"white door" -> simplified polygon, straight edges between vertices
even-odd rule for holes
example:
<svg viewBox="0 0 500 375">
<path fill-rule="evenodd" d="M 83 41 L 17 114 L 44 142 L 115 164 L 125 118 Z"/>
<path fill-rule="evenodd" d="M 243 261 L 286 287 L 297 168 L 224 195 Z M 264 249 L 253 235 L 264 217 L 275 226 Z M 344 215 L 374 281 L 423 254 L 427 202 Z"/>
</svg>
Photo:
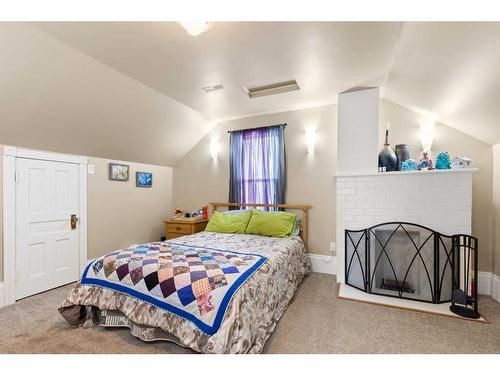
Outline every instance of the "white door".
<svg viewBox="0 0 500 375">
<path fill-rule="evenodd" d="M 79 224 L 72 230 L 71 215 L 79 216 L 79 166 L 75 164 L 31 159 L 17 158 L 16 163 L 17 182 L 16 187 L 16 300 L 78 280 L 79 275 Z"/>
</svg>

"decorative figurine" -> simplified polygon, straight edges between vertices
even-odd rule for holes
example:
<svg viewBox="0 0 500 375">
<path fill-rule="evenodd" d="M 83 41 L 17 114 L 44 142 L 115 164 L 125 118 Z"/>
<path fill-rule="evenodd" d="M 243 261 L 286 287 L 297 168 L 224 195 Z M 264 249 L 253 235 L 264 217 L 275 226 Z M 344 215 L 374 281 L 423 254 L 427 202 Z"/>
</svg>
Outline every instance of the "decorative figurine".
<svg viewBox="0 0 500 375">
<path fill-rule="evenodd" d="M 456 156 L 456 157 L 452 159 L 452 169 L 471 168 L 473 160 L 463 156 Z"/>
<path fill-rule="evenodd" d="M 408 159 L 404 161 L 403 161 L 401 165 L 401 171 L 414 171 L 418 169 L 418 165 L 416 161 L 412 159 Z"/>
<path fill-rule="evenodd" d="M 442 152 L 438 154 L 436 158 L 436 169 L 442 170 L 445 169 L 451 169 L 451 164 L 448 152 Z"/>
<path fill-rule="evenodd" d="M 419 170 L 430 170 L 434 169 L 432 161 L 429 156 L 427 152 L 423 152 L 423 154 L 419 162 L 418 167 Z"/>
<path fill-rule="evenodd" d="M 389 132 L 386 128 L 384 147 L 379 154 L 378 158 L 379 170 L 383 170 L 384 166 L 386 171 L 395 171 L 397 168 L 397 158 L 395 154 L 391 148 L 388 140 Z"/>
<path fill-rule="evenodd" d="M 172 218 L 177 219 L 182 218 L 183 214 L 183 212 L 182 208 L 178 207 L 176 209 L 175 207 L 174 213 L 174 217 Z"/>
<path fill-rule="evenodd" d="M 402 163 L 410 158 L 410 148 L 408 144 L 399 144 L 395 146 L 395 152 L 397 159 L 397 170 L 399 171 L 403 169 L 401 169 Z"/>
</svg>

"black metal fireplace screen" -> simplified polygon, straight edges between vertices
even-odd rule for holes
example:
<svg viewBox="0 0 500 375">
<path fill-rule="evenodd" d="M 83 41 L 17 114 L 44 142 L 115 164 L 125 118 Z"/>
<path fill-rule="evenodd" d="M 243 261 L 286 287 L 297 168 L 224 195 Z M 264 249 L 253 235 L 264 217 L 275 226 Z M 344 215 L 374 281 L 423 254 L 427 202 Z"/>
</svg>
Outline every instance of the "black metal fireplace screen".
<svg viewBox="0 0 500 375">
<path fill-rule="evenodd" d="M 434 303 L 455 302 L 457 297 L 461 292 L 466 306 L 471 306 L 473 311 L 477 311 L 477 239 L 471 236 L 459 234 L 447 236 L 420 225 L 403 222 L 389 222 L 361 230 L 345 230 L 345 283 L 353 287 L 368 293 Z"/>
</svg>

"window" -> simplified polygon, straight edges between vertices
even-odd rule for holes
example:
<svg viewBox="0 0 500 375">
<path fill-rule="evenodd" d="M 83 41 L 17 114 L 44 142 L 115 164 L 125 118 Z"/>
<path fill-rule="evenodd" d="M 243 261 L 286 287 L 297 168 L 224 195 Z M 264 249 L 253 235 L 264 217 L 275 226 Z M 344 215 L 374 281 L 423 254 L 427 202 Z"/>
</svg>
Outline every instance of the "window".
<svg viewBox="0 0 500 375">
<path fill-rule="evenodd" d="M 230 179 L 229 202 L 240 203 L 279 204 L 284 203 L 286 182 L 285 171 L 284 125 L 273 126 L 230 132 Z"/>
</svg>

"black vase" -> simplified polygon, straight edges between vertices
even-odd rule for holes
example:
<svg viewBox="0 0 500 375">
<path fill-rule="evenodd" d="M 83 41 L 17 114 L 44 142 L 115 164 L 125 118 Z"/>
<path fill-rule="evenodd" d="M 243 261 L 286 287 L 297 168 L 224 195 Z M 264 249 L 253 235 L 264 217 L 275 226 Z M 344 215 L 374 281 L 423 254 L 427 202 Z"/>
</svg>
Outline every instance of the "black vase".
<svg viewBox="0 0 500 375">
<path fill-rule="evenodd" d="M 399 144 L 395 146 L 395 152 L 397 159 L 397 171 L 401 171 L 401 165 L 402 163 L 410 158 L 410 149 L 409 145 L 405 144 Z"/>
<path fill-rule="evenodd" d="M 384 147 L 379 154 L 378 159 L 379 168 L 384 168 L 385 166 L 385 171 L 396 171 L 398 164 L 396 155 L 393 150 L 392 150 L 388 141 L 388 136 L 389 130 L 386 130 L 386 134 Z"/>
</svg>

